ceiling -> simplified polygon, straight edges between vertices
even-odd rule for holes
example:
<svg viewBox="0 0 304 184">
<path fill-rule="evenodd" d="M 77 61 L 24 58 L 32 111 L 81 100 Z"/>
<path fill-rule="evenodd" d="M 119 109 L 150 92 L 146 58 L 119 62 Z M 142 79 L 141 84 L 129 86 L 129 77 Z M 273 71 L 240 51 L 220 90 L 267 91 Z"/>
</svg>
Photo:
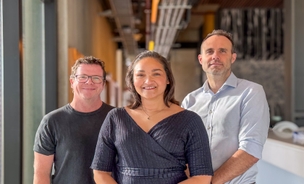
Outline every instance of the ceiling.
<svg viewBox="0 0 304 184">
<path fill-rule="evenodd" d="M 222 8 L 283 8 L 283 0 L 99 0 L 105 10 L 99 14 L 106 17 L 113 29 L 113 33 L 115 36 L 115 41 L 124 49 L 126 57 L 135 57 L 138 53 L 140 49 L 147 49 L 154 50 L 167 57 L 172 46 L 178 37 L 180 31 L 194 28 L 197 29 L 201 24 L 201 22 L 195 19 L 195 15 L 203 14 L 211 11 L 214 12 Z M 153 8 L 153 4 L 158 1 L 157 8 Z M 154 21 L 153 20 L 153 15 L 156 15 Z"/>
<path fill-rule="evenodd" d="M 196 3 L 201 5 L 212 4 L 217 4 L 221 7 L 219 8 L 283 8 L 283 1 L 285 0 L 198 0 L 198 3 Z"/>
</svg>

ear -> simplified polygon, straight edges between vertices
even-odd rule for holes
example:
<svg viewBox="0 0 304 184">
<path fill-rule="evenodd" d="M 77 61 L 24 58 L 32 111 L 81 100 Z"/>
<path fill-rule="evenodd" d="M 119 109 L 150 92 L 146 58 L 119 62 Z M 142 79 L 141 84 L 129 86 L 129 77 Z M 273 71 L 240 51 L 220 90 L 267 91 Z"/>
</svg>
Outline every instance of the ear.
<svg viewBox="0 0 304 184">
<path fill-rule="evenodd" d="M 74 82 L 74 79 L 72 78 L 69 79 L 71 87 L 71 89 Z"/>
<path fill-rule="evenodd" d="M 103 87 L 105 87 L 107 82 L 107 80 L 104 80 L 102 84 Z"/>
<path fill-rule="evenodd" d="M 200 53 L 198 56 L 199 63 L 202 65 L 202 55 Z"/>
<path fill-rule="evenodd" d="M 235 53 L 233 53 L 231 59 L 231 63 L 234 63 L 237 57 L 237 54 Z"/>
</svg>

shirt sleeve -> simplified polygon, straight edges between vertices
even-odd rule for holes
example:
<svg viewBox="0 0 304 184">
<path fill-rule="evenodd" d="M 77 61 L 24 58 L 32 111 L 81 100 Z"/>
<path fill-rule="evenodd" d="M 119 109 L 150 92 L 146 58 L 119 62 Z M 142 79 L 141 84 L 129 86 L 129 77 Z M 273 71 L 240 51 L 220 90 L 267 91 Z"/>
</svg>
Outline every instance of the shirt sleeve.
<svg viewBox="0 0 304 184">
<path fill-rule="evenodd" d="M 114 138 L 115 134 L 114 129 L 115 131 L 113 119 L 112 117 L 111 119 L 112 113 L 109 113 L 103 123 L 100 130 L 96 147 L 95 153 L 91 167 L 92 169 L 97 170 L 110 172 L 114 169 L 115 163 L 116 153 L 116 149 L 114 143 Z"/>
<path fill-rule="evenodd" d="M 269 107 L 267 102 L 265 93 L 261 85 L 256 85 L 246 96 L 243 101 L 242 106 L 239 139 L 240 140 L 239 145 L 239 149 L 243 150 L 257 158 L 261 159 L 262 155 L 263 146 L 267 138 L 270 120 Z"/>
<path fill-rule="evenodd" d="M 56 141 L 55 142 L 54 132 L 53 128 L 54 128 L 51 124 L 49 119 L 45 116 L 42 120 L 36 132 L 33 150 L 38 153 L 46 155 L 51 155 L 55 153 Z"/>
<path fill-rule="evenodd" d="M 192 111 L 193 114 L 190 120 L 189 127 L 188 127 L 190 131 L 188 141 L 186 145 L 186 157 L 188 162 L 190 173 L 191 176 L 200 175 L 213 175 L 213 173 L 211 157 L 208 138 L 206 130 L 203 123 L 201 119 L 198 115 L 193 112 Z"/>
</svg>

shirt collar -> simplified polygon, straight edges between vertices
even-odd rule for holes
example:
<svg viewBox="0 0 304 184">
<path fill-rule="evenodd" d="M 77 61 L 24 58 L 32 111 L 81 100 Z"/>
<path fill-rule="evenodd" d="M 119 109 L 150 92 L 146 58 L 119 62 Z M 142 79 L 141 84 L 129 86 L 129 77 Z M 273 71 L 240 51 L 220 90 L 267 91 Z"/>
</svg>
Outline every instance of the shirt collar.
<svg viewBox="0 0 304 184">
<path fill-rule="evenodd" d="M 230 75 L 224 84 L 223 85 L 223 86 L 227 85 L 228 86 L 234 87 L 234 89 L 237 85 L 237 78 L 232 71 Z"/>
<path fill-rule="evenodd" d="M 230 86 L 234 88 L 237 86 L 237 78 L 232 71 L 230 75 L 228 78 L 221 88 L 221 89 L 225 86 Z M 210 89 L 209 85 L 208 84 L 207 80 L 206 80 L 203 85 L 202 87 L 205 92 L 209 91 Z"/>
</svg>

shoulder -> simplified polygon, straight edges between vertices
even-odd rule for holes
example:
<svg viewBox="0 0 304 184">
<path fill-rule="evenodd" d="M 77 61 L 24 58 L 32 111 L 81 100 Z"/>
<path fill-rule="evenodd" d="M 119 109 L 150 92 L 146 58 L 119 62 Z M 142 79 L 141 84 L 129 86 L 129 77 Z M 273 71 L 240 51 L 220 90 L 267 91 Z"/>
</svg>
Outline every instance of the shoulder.
<svg viewBox="0 0 304 184">
<path fill-rule="evenodd" d="M 186 97 L 195 97 L 203 92 L 204 92 L 204 88 L 202 85 L 201 87 L 196 89 L 189 93 L 188 93 Z"/>
<path fill-rule="evenodd" d="M 204 88 L 202 85 L 202 87 L 195 89 L 197 90 L 192 91 L 186 95 L 182 103 L 184 103 L 184 101 L 187 101 L 191 99 L 196 98 L 203 93 L 204 93 Z"/>
<path fill-rule="evenodd" d="M 115 107 L 112 106 L 108 104 L 103 102 L 101 108 L 107 112 L 108 112 L 115 108 Z"/>
<path fill-rule="evenodd" d="M 184 116 L 190 120 L 197 122 L 202 122 L 201 118 L 200 117 L 196 112 L 185 109 L 184 112 Z"/>
<path fill-rule="evenodd" d="M 73 113 L 73 109 L 71 108 L 69 104 L 66 105 L 61 107 L 50 112 L 43 116 L 43 117 L 39 125 L 38 130 L 44 129 L 53 130 L 51 129 L 56 129 L 56 127 L 64 125 L 62 122 L 67 122 L 66 119 L 66 117 L 70 117 Z"/>
<path fill-rule="evenodd" d="M 98 112 L 101 112 L 99 113 L 102 117 L 100 118 L 104 120 L 113 109 L 117 109 L 116 108 L 103 102 L 102 106 L 99 108 Z"/>
<path fill-rule="evenodd" d="M 244 79 L 242 79 L 238 78 L 237 81 L 237 88 L 244 89 L 259 90 L 263 90 L 263 86 L 255 82 Z"/>
<path fill-rule="evenodd" d="M 235 93 L 241 93 L 245 92 L 245 93 L 250 91 L 251 92 L 264 91 L 263 86 L 255 82 L 245 79 L 239 78 L 234 75 L 234 73 L 231 73 L 231 74 L 227 80 L 226 81 L 224 85 L 232 87 L 230 88 L 223 88 L 225 89 L 224 91 Z"/>
<path fill-rule="evenodd" d="M 184 124 L 185 127 L 197 127 L 197 126 L 201 127 L 203 124 L 202 120 L 199 115 L 195 112 L 185 109 L 177 114 L 179 116 L 177 116 L 179 123 Z"/>
<path fill-rule="evenodd" d="M 113 119 L 120 118 L 124 118 L 127 114 L 126 109 L 125 111 L 124 107 L 116 107 L 118 108 L 113 108 L 108 112 L 107 119 L 111 119 L 115 118 Z"/>
<path fill-rule="evenodd" d="M 108 113 L 104 121 L 102 126 L 105 130 L 110 132 L 115 130 L 115 127 L 119 127 L 120 126 L 125 122 L 127 118 L 127 114 L 124 108 L 122 107 L 117 107 L 119 108 L 114 108 L 108 112 Z"/>
<path fill-rule="evenodd" d="M 48 113 L 45 115 L 44 115 L 43 119 L 45 120 L 49 120 L 59 118 L 67 114 L 71 114 L 72 113 L 72 109 L 69 105 L 68 103 L 67 105 L 65 105 Z"/>
<path fill-rule="evenodd" d="M 202 120 L 198 114 L 192 111 L 188 110 L 184 110 L 180 112 L 178 117 L 176 118 L 178 119 L 174 119 L 176 123 L 177 121 L 179 125 L 175 124 L 174 127 L 176 130 L 177 128 L 181 135 L 187 136 L 202 135 L 206 131 L 205 126 Z"/>
<path fill-rule="evenodd" d="M 262 99 L 266 98 L 266 94 L 262 85 L 259 84 L 245 79 L 238 79 L 238 84 L 236 88 L 235 89 L 235 93 L 239 94 L 240 95 L 244 98 L 248 98 L 251 99 L 252 97 L 257 98 L 262 98 Z"/>
<path fill-rule="evenodd" d="M 109 112 L 109 114 L 113 115 L 123 113 L 125 113 L 125 111 L 124 107 L 118 107 L 116 108 L 112 108 Z"/>
<path fill-rule="evenodd" d="M 246 107 L 251 109 L 262 110 L 263 108 L 267 109 L 268 108 L 268 104 L 266 94 L 262 85 L 259 84 L 245 79 L 238 79 L 238 84 L 234 91 L 232 95 L 230 93 L 230 96 L 237 95 L 235 96 L 239 96 L 239 98 L 242 102 L 243 105 L 247 105 L 243 107 Z"/>
<path fill-rule="evenodd" d="M 183 100 L 181 106 L 185 108 L 187 108 L 189 104 L 189 103 L 193 103 L 195 101 L 199 98 L 201 98 L 201 96 L 205 93 L 204 88 L 203 86 L 187 94 Z"/>
<path fill-rule="evenodd" d="M 39 135 L 50 134 L 48 133 L 53 134 L 58 128 L 55 127 L 61 126 L 63 121 L 64 121 L 64 118 L 68 116 L 72 113 L 72 110 L 68 103 L 67 105 L 61 107 L 50 112 L 43 116 L 43 117 L 38 127 L 36 134 Z"/>
</svg>

